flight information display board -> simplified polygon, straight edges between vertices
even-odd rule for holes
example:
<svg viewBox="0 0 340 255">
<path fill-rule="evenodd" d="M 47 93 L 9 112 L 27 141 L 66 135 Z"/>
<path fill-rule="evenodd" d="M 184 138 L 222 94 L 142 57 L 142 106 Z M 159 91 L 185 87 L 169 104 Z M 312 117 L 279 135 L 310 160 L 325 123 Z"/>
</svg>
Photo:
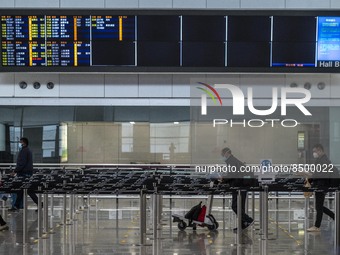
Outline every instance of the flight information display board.
<svg viewBox="0 0 340 255">
<path fill-rule="evenodd" d="M 117 71 L 130 72 L 278 72 L 340 72 L 340 17 L 335 12 L 319 11 L 302 12 L 258 11 L 167 11 L 85 10 L 0 10 L 1 24 L 1 41 L 0 72 L 19 72 L 23 71 L 42 72 L 75 72 L 79 71 L 96 72 L 113 72 Z"/>
</svg>

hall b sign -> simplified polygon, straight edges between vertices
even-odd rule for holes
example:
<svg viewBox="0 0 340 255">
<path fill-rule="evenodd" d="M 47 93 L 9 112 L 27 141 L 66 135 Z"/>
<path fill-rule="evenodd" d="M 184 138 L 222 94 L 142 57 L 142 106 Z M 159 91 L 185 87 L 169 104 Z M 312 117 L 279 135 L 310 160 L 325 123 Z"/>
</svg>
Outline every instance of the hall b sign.
<svg viewBox="0 0 340 255">
<path fill-rule="evenodd" d="M 305 116 L 311 116 L 312 114 L 308 111 L 304 105 L 306 103 L 311 99 L 311 94 L 309 90 L 302 88 L 280 88 L 272 87 L 272 103 L 270 109 L 257 109 L 254 107 L 253 88 L 249 87 L 247 90 L 247 107 L 251 113 L 257 116 L 268 116 L 275 112 L 278 106 L 281 106 L 281 116 L 286 116 L 286 109 L 288 104 L 298 108 Z M 207 115 L 207 95 L 209 95 L 216 105 L 216 97 L 218 100 L 221 107 L 223 103 L 220 95 L 215 89 L 227 90 L 232 94 L 232 111 L 233 115 L 241 116 L 244 115 L 245 109 L 245 96 L 242 90 L 237 86 L 229 84 L 216 84 L 213 86 L 203 83 L 199 83 L 206 87 L 207 89 L 198 88 L 205 92 L 205 93 L 201 95 L 201 115 Z M 213 119 L 213 126 L 220 125 L 230 124 L 230 126 L 236 125 L 240 125 L 254 127 L 261 127 L 267 124 L 271 125 L 273 127 L 275 123 L 280 122 L 283 127 L 296 127 L 299 123 L 294 119 L 272 119 L 268 118 L 264 119 L 257 119 L 245 120 L 236 122 L 231 119 Z M 279 104 L 279 90 L 281 97 Z M 290 96 L 294 94 L 294 98 Z M 302 95 L 298 97 L 297 95 Z"/>
</svg>

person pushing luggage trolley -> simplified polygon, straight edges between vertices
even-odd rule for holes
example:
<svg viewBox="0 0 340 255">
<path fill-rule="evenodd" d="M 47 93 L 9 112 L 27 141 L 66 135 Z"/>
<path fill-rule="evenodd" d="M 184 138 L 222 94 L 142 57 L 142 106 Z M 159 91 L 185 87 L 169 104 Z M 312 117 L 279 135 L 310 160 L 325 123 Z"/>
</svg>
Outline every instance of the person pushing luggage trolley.
<svg viewBox="0 0 340 255">
<path fill-rule="evenodd" d="M 226 176 L 222 176 L 222 181 L 228 183 L 232 187 L 240 187 L 251 186 L 254 179 L 252 178 L 246 178 L 241 175 L 241 167 L 245 165 L 240 160 L 233 156 L 230 148 L 227 147 L 222 149 L 221 154 L 223 160 L 228 166 L 236 169 L 236 174 L 229 174 Z M 247 195 L 247 191 L 241 191 L 241 196 L 242 206 L 241 210 L 242 214 L 241 216 L 242 224 L 242 231 L 254 224 L 254 219 L 249 216 L 245 213 L 245 206 Z M 237 190 L 232 192 L 232 209 L 236 215 L 237 213 Z M 232 231 L 237 232 L 238 231 L 236 227 Z"/>
</svg>

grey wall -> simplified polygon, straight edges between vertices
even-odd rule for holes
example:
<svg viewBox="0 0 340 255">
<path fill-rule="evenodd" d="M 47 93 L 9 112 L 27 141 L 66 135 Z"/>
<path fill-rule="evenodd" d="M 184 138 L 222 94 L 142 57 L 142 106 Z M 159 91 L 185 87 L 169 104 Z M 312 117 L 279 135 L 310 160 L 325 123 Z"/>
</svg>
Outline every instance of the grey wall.
<svg viewBox="0 0 340 255">
<path fill-rule="evenodd" d="M 0 73 L 0 105 L 99 105 L 108 106 L 115 105 L 126 106 L 130 105 L 151 106 L 190 106 L 190 86 L 194 86 L 198 82 L 203 82 L 211 84 L 224 83 L 237 85 L 245 92 L 249 86 L 254 88 L 254 98 L 258 101 L 257 105 L 265 105 L 269 104 L 263 99 L 271 99 L 272 87 L 289 87 L 291 83 L 297 83 L 300 88 L 307 82 L 312 84 L 311 92 L 312 98 L 308 105 L 317 106 L 340 105 L 340 74 L 242 74 L 238 75 L 234 74 L 82 74 L 48 74 L 14 73 Z M 24 80 L 29 86 L 25 89 L 21 89 L 18 84 Z M 42 84 L 39 89 L 34 89 L 32 85 L 36 80 Z M 55 85 L 53 89 L 47 89 L 46 83 L 52 81 Z M 321 82 L 325 83 L 325 88 L 321 91 L 316 85 Z"/>
<path fill-rule="evenodd" d="M 340 0 L 278 0 L 272 1 L 274 0 L 99 0 L 95 1 L 91 0 L 61 0 L 57 1 L 53 0 L 1 0 L 0 4 L 0 8 L 125 8 L 129 9 L 144 8 L 150 9 L 155 8 L 170 9 L 174 8 L 185 9 L 183 8 L 192 9 L 198 8 L 203 9 L 226 9 L 224 8 L 233 9 L 245 8 L 258 9 L 287 9 L 294 8 L 305 9 L 340 8 Z"/>
</svg>

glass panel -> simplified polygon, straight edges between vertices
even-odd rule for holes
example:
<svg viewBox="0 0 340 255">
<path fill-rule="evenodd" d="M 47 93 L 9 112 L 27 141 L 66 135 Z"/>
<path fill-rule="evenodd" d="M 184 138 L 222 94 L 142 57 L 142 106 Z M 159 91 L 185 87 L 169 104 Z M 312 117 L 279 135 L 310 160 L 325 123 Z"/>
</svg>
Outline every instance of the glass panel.
<svg viewBox="0 0 340 255">
<path fill-rule="evenodd" d="M 123 152 L 133 152 L 133 129 L 134 125 L 130 123 L 122 123 L 121 126 L 121 142 L 122 140 L 121 147 L 122 145 L 121 150 Z"/>
<path fill-rule="evenodd" d="M 245 105 L 245 115 L 237 118 L 231 114 L 232 110 L 231 106 L 207 106 L 207 117 L 202 117 L 200 107 L 190 109 L 192 115 L 198 118 L 196 122 L 189 122 L 190 116 L 189 107 L 122 107 L 108 107 L 94 118 L 92 114 L 103 107 L 87 107 L 85 112 L 78 107 L 78 111 L 73 107 L 35 107 L 31 106 L 19 107 L 0 106 L 0 122 L 3 126 L 5 142 L 4 150 L 0 150 L 0 162 L 15 162 L 17 154 L 19 150 L 18 143 L 21 136 L 28 136 L 35 163 L 55 162 L 76 163 L 129 163 L 133 162 L 152 163 L 165 163 L 184 164 L 200 162 L 217 164 L 221 163 L 220 150 L 225 147 L 230 147 L 237 158 L 250 164 L 259 164 L 260 160 L 267 158 L 272 159 L 273 164 L 296 163 L 310 163 L 314 161 L 311 151 L 314 144 L 321 143 L 333 163 L 340 164 L 340 158 L 336 155 L 340 148 L 340 115 L 339 106 L 308 106 L 308 110 L 312 113 L 311 117 L 305 116 L 295 107 L 287 107 L 287 118 L 297 120 L 300 124 L 295 127 L 284 128 L 280 121 L 275 121 L 273 127 L 269 121 L 262 127 L 249 127 L 249 120 L 255 119 Z M 208 118 L 225 119 L 230 122 L 213 127 Z M 298 147 L 298 135 L 302 131 L 305 135 L 305 147 Z M 270 119 L 282 119 L 279 108 Z M 81 121 L 75 121 L 77 112 L 81 112 Z M 269 107 L 254 105 L 256 109 L 268 109 Z M 250 125 L 260 125 L 259 121 L 252 121 Z M 135 125 L 130 123 L 131 119 L 136 121 Z M 230 119 L 236 123 L 231 127 Z"/>
<path fill-rule="evenodd" d="M 177 124 L 171 123 L 150 123 L 150 153 L 189 153 L 189 135 L 190 127 L 189 123 L 181 123 Z"/>
<path fill-rule="evenodd" d="M 67 162 L 68 160 L 67 140 L 67 125 L 66 123 L 62 123 L 59 128 L 59 154 L 61 157 L 61 162 Z"/>
<path fill-rule="evenodd" d="M 55 152 L 56 142 L 56 134 L 57 126 L 53 125 L 54 126 L 43 126 L 42 143 L 42 153 L 43 157 L 54 157 L 56 156 Z"/>
<path fill-rule="evenodd" d="M 10 142 L 11 154 L 16 154 L 19 150 L 19 142 L 21 135 L 21 128 L 19 127 L 10 127 Z"/>
</svg>

